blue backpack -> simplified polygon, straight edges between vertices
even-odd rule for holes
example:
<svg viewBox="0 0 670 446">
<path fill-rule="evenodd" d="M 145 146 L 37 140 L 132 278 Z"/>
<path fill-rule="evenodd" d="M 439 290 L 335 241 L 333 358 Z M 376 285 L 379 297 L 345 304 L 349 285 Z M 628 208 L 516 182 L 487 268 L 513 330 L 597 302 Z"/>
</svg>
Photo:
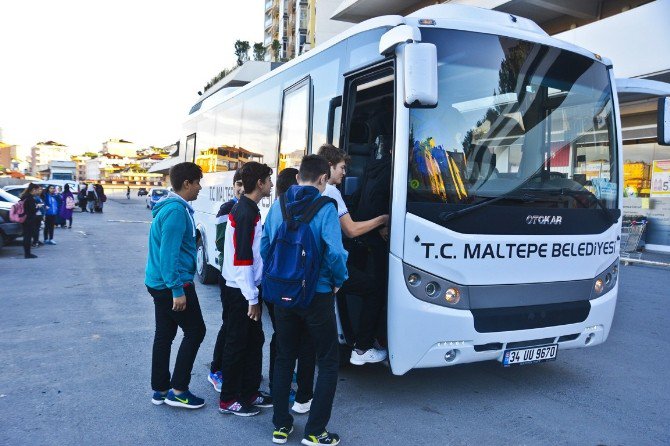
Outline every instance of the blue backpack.
<svg viewBox="0 0 670 446">
<path fill-rule="evenodd" d="M 336 203 L 333 199 L 321 196 L 313 202 L 299 218 L 295 218 L 287 212 L 284 193 L 278 197 L 283 219 L 275 237 L 270 246 L 267 257 L 268 261 L 264 264 L 262 284 L 262 293 L 264 301 L 286 308 L 308 308 L 314 296 L 318 280 L 321 261 L 316 241 L 309 224 L 312 219 L 323 206 L 332 203 L 337 207 Z"/>
</svg>

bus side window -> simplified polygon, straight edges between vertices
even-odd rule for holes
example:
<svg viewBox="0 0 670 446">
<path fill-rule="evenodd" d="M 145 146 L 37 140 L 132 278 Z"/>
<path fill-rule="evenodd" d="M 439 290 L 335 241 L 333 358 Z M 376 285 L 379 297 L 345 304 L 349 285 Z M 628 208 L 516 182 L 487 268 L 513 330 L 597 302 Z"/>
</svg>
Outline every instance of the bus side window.
<svg viewBox="0 0 670 446">
<path fill-rule="evenodd" d="M 195 155 L 196 139 L 196 134 L 194 133 L 188 136 L 187 135 L 186 144 L 185 157 L 185 161 L 193 162 L 194 160 Z"/>
<path fill-rule="evenodd" d="M 277 171 L 279 172 L 288 167 L 299 168 L 302 158 L 306 153 L 309 144 L 310 114 L 309 106 L 310 104 L 310 77 L 287 89 L 284 93 L 281 123 L 279 153 L 278 167 Z"/>
</svg>

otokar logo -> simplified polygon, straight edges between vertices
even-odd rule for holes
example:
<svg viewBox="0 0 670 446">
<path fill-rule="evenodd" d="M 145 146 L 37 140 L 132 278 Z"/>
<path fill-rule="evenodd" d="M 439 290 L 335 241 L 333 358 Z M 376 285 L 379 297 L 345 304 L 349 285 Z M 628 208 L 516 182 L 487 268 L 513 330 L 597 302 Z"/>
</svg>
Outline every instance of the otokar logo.
<svg viewBox="0 0 670 446">
<path fill-rule="evenodd" d="M 526 223 L 529 225 L 562 225 L 562 216 L 540 215 L 528 215 L 526 218 Z"/>
</svg>

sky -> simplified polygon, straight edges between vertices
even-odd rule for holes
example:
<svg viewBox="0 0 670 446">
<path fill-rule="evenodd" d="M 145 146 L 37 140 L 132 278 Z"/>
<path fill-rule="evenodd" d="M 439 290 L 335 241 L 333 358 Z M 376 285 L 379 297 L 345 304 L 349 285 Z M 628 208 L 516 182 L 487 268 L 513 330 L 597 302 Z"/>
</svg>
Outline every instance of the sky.
<svg viewBox="0 0 670 446">
<path fill-rule="evenodd" d="M 0 2 L 0 124 L 3 142 L 19 145 L 19 151 L 24 154 L 38 141 L 54 140 L 72 148 L 73 153 L 100 150 L 103 142 L 111 138 L 121 138 L 146 146 L 165 146 L 176 142 L 188 112 L 206 83 L 223 69 L 235 66 L 234 42 L 239 39 L 253 43 L 263 41 L 264 0 L 231 1 L 223 0 L 156 1 L 152 0 L 83 1 L 79 0 L 22 0 Z"/>
</svg>

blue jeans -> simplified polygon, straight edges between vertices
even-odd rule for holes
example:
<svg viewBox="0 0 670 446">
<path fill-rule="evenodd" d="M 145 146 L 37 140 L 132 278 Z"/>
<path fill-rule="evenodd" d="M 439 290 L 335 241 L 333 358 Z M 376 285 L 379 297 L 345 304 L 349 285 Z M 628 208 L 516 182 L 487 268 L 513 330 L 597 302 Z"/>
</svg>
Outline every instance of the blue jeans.
<svg viewBox="0 0 670 446">
<path fill-rule="evenodd" d="M 274 366 L 273 387 L 274 414 L 273 421 L 275 427 L 288 427 L 293 425 L 293 418 L 289 412 L 289 396 L 294 366 L 299 353 L 304 324 L 314 342 L 319 370 L 308 420 L 305 426 L 305 435 L 320 435 L 325 431 L 330 417 L 337 383 L 339 362 L 339 351 L 334 304 L 334 297 L 332 293 L 317 293 L 307 309 L 288 309 L 278 306 L 274 307 L 277 339 L 277 358 Z"/>
</svg>

